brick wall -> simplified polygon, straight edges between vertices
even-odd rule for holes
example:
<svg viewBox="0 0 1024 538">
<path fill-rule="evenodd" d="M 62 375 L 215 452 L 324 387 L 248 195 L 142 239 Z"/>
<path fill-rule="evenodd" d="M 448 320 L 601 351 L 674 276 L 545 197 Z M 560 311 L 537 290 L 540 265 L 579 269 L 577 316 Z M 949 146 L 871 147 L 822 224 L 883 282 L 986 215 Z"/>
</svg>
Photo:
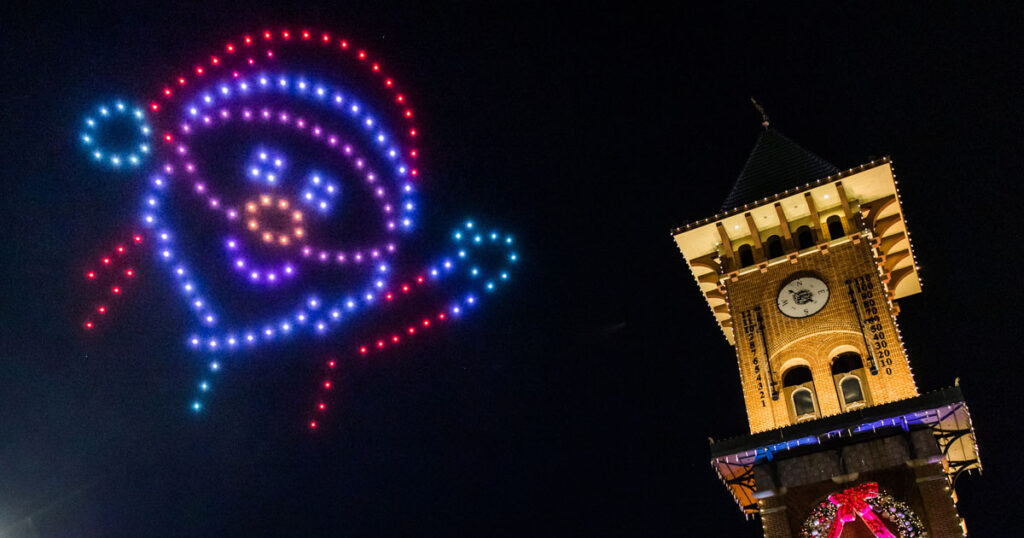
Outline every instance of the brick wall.
<svg viewBox="0 0 1024 538">
<path fill-rule="evenodd" d="M 886 357 L 878 356 L 879 374 L 866 376 L 866 389 L 875 405 L 916 396 L 917 388 L 904 351 L 895 318 L 871 248 L 865 239 L 856 240 L 800 256 L 795 263 L 770 265 L 765 272 L 753 270 L 725 283 L 732 316 L 736 323 L 737 338 L 736 347 L 751 433 L 788 426 L 792 421 L 784 396 L 772 401 L 762 341 L 759 334 L 755 334 L 755 350 L 752 354 L 744 333 L 743 312 L 751 312 L 758 306 L 763 317 L 772 374 L 780 393 L 783 368 L 805 363 L 811 370 L 820 414 L 825 416 L 843 412 L 830 370 L 831 359 L 841 351 L 855 351 L 861 355 L 866 369 L 870 365 L 866 344 L 877 354 L 888 353 Z M 807 318 L 797 319 L 786 317 L 776 307 L 776 297 L 782 286 L 793 278 L 804 275 L 817 276 L 829 286 L 829 301 L 821 311 Z M 866 323 L 863 334 L 849 295 L 847 280 L 868 277 L 860 282 L 870 285 L 877 317 L 873 332 Z M 871 316 L 860 302 L 862 317 Z M 883 343 L 886 347 L 882 350 L 877 347 Z M 857 300 L 864 300 L 858 293 Z"/>
<path fill-rule="evenodd" d="M 799 531 L 796 533 L 791 533 L 787 508 L 784 503 L 784 497 L 770 497 L 759 501 L 759 507 L 764 536 L 772 538 L 789 538 L 796 535 Z"/>
</svg>

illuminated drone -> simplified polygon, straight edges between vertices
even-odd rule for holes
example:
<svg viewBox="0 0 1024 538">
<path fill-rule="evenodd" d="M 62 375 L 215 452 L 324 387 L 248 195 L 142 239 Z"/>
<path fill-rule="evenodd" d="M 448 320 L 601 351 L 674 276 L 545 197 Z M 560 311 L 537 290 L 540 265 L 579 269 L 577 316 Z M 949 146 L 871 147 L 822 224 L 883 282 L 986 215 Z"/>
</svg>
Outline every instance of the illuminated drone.
<svg viewBox="0 0 1024 538">
<path fill-rule="evenodd" d="M 420 296 L 429 304 L 379 336 L 324 360 L 325 373 L 307 427 L 316 430 L 340 357 L 365 355 L 390 348 L 435 326 L 457 318 L 508 281 L 518 259 L 512 236 L 467 220 L 453 232 L 447 252 L 420 264 L 399 258 L 402 241 L 413 234 L 418 210 L 417 187 L 424 175 L 420 168 L 419 133 L 409 101 L 378 61 L 340 37 L 321 32 L 284 30 L 243 36 L 171 80 L 144 106 L 121 100 L 100 105 L 84 120 L 80 141 L 90 160 L 116 171 L 141 171 L 145 180 L 139 221 L 125 238 L 85 271 L 85 279 L 103 295 L 82 322 L 86 331 L 96 330 L 129 284 L 138 278 L 133 256 L 141 250 L 152 251 L 191 312 L 192 321 L 181 341 L 205 363 L 191 410 L 201 412 L 225 358 L 256 348 L 342 333 L 348 321 L 378 313 L 387 305 Z M 111 143 L 108 128 L 119 123 L 131 135 Z"/>
</svg>

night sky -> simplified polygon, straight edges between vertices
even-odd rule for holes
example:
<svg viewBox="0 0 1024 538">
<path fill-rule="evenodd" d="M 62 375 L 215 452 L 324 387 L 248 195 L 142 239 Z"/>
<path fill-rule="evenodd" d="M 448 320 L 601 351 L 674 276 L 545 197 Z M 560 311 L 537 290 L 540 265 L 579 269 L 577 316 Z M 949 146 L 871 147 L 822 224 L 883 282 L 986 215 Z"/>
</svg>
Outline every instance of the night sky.
<svg viewBox="0 0 1024 538">
<path fill-rule="evenodd" d="M 889 154 L 894 162 L 925 292 L 901 301 L 901 331 L 921 392 L 961 382 L 973 416 L 986 475 L 959 480 L 960 510 L 975 536 L 999 536 L 1015 518 L 1019 470 L 1021 258 L 1022 10 L 966 5 L 955 10 L 893 2 L 845 7 L 656 10 L 635 2 L 616 7 L 495 6 L 324 2 L 325 7 L 262 8 L 206 2 L 153 2 L 147 7 L 103 3 L 42 8 L 14 2 L 0 13 L 0 152 L 0 235 L 0 536 L 57 537 L 162 536 L 524 535 L 761 536 L 760 522 L 746 521 L 708 463 L 708 437 L 726 438 L 747 432 L 735 360 L 670 237 L 671 228 L 715 213 L 762 128 L 748 98 L 757 97 L 781 132 L 843 169 Z M 324 356 L 354 343 L 345 334 L 228 361 L 208 407 L 197 416 L 186 408 L 203 361 L 182 344 L 192 320 L 150 257 L 139 267 L 145 278 L 102 332 L 81 332 L 82 270 L 137 218 L 138 175 L 106 173 L 90 164 L 74 138 L 86 109 L 114 95 L 142 98 L 193 61 L 241 33 L 306 25 L 345 34 L 383 59 L 417 104 L 428 174 L 421 200 L 428 209 L 419 234 L 443 233 L 470 214 L 517 233 L 523 262 L 513 284 L 462 322 L 369 360 L 345 359 L 329 417 L 314 436 L 303 429 L 304 410 Z"/>
</svg>

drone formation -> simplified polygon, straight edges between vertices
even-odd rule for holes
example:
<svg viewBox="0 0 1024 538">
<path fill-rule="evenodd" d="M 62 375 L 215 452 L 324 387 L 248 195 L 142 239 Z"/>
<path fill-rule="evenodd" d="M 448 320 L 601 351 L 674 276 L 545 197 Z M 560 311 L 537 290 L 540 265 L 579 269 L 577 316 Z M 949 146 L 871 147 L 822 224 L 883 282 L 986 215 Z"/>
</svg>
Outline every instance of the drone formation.
<svg viewBox="0 0 1024 538">
<path fill-rule="evenodd" d="M 192 318 L 182 344 L 201 360 L 201 371 L 189 409 L 202 412 L 226 359 L 257 348 L 344 333 L 349 321 L 381 314 L 387 304 L 416 303 L 399 323 L 392 308 L 375 335 L 323 359 L 323 375 L 305 422 L 309 430 L 319 429 L 341 359 L 377 353 L 458 318 L 509 281 L 519 259 L 513 236 L 468 219 L 451 232 L 449 247 L 423 262 L 398 257 L 402 242 L 414 234 L 420 207 L 418 188 L 425 175 L 418 165 L 420 133 L 408 98 L 375 58 L 343 38 L 324 32 L 280 30 L 242 36 L 175 77 L 143 106 L 124 99 L 102 104 L 84 119 L 80 141 L 90 160 L 115 172 L 137 172 L 143 179 L 140 214 L 124 237 L 83 273 L 98 299 L 81 322 L 85 332 L 96 331 L 111 314 L 111 307 L 137 279 L 137 253 L 149 250 L 182 298 Z M 110 136 L 110 125 L 120 126 L 124 136 Z"/>
</svg>

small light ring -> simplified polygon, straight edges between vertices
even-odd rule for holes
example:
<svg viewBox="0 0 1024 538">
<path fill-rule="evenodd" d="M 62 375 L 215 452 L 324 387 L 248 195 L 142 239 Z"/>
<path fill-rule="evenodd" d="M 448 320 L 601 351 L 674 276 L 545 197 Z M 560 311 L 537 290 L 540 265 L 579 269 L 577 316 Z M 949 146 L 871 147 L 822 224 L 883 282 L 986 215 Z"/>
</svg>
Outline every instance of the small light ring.
<svg viewBox="0 0 1024 538">
<path fill-rule="evenodd" d="M 303 243 L 306 238 L 304 214 L 299 210 L 293 208 L 291 203 L 286 197 L 274 197 L 268 194 L 261 194 L 257 200 L 246 201 L 244 208 L 245 224 L 246 229 L 258 235 L 265 244 L 286 247 L 294 243 Z M 288 223 L 284 226 L 269 224 L 262 218 L 266 212 L 276 213 L 283 220 Z"/>
<path fill-rule="evenodd" d="M 102 164 L 113 170 L 124 170 L 137 168 L 151 153 L 150 141 L 152 130 L 148 123 L 143 109 L 126 101 L 116 100 L 109 104 L 99 104 L 92 113 L 84 119 L 83 128 L 79 135 L 79 139 L 92 161 Z M 102 126 L 109 121 L 126 121 L 131 123 L 137 136 L 125 147 L 109 148 L 102 145 Z"/>
</svg>

